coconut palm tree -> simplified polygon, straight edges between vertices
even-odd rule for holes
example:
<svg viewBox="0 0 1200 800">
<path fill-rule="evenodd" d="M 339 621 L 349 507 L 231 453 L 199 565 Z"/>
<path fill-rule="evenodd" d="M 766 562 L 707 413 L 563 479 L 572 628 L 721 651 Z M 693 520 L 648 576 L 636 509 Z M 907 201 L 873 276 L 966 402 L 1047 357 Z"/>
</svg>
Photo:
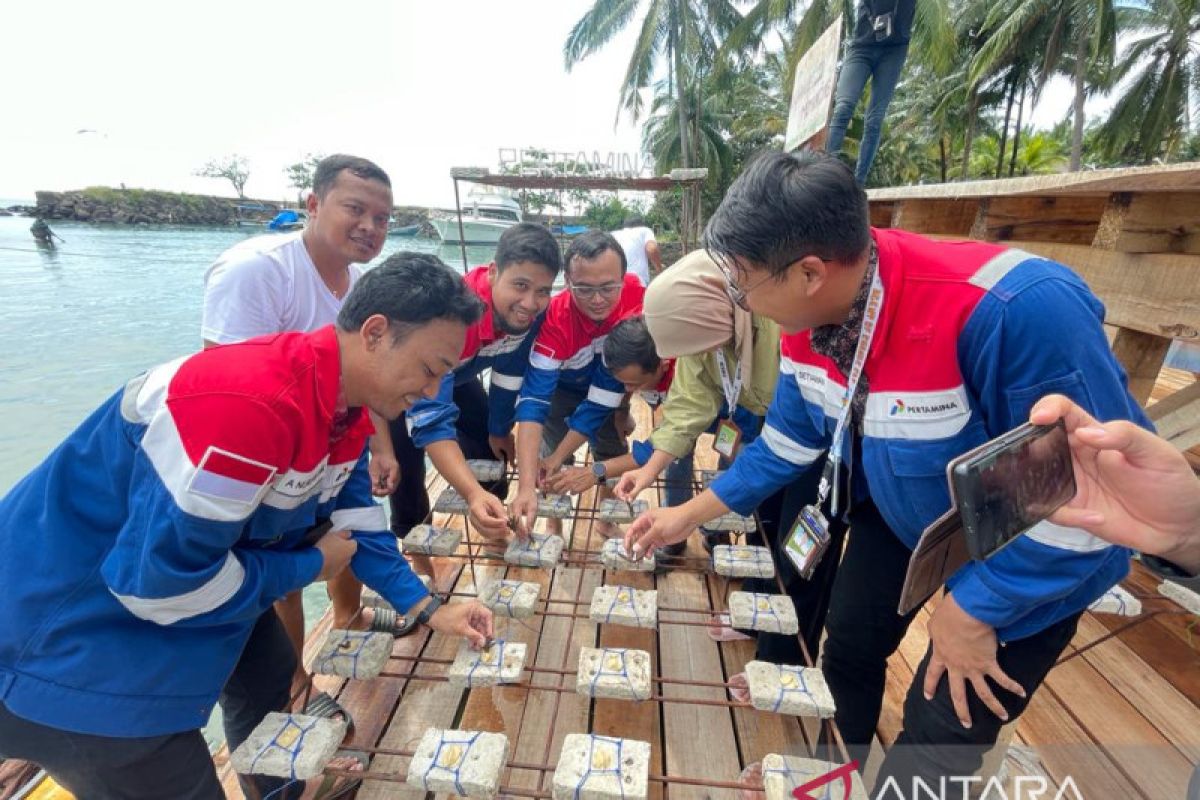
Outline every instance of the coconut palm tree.
<svg viewBox="0 0 1200 800">
<path fill-rule="evenodd" d="M 1054 74 L 1070 74 L 1074 86 L 1072 146 L 1070 165 L 1072 171 L 1078 170 L 1081 162 L 1084 127 L 1084 104 L 1088 91 L 1106 88 L 1105 74 L 1113 59 L 1116 37 L 1116 21 L 1113 0 L 1010 0 L 993 6 L 983 24 L 986 39 L 973 60 L 969 78 L 973 84 L 984 81 L 1016 63 L 1028 60 L 1031 54 L 1040 53 L 1041 64 L 1035 83 L 1035 96 Z"/>
<path fill-rule="evenodd" d="M 1190 109 L 1200 89 L 1200 0 L 1146 0 L 1140 4 L 1123 6 L 1116 13 L 1122 30 L 1131 36 L 1114 70 L 1114 82 L 1121 86 L 1120 96 L 1098 134 L 1097 141 L 1104 157 L 1147 162 L 1159 157 L 1170 159 L 1179 155 L 1191 131 Z"/>
<path fill-rule="evenodd" d="M 734 115 L 729 112 L 731 105 L 728 95 L 717 95 L 709 98 L 691 118 L 691 143 L 698 162 L 708 166 L 710 184 L 725 185 L 731 177 L 733 154 L 727 134 Z M 664 172 L 683 163 L 682 142 L 678 127 L 680 116 L 676 110 L 677 98 L 663 85 L 651 104 L 651 114 L 643 125 L 642 136 L 643 149 L 654 158 L 656 171 Z"/>
<path fill-rule="evenodd" d="M 638 30 L 638 36 L 621 84 L 618 112 L 627 111 L 636 122 L 644 109 L 640 90 L 651 87 L 664 60 L 668 73 L 668 82 L 675 97 L 681 162 L 684 167 L 691 165 L 688 116 L 692 104 L 703 105 L 694 87 L 685 84 L 685 73 L 699 74 L 703 71 L 696 67 L 719 50 L 720 41 L 742 18 L 731 0 L 648 0 Z M 606 45 L 632 22 L 643 4 L 642 0 L 595 0 L 594 4 L 573 26 L 564 45 L 564 58 L 567 71 Z"/>
</svg>

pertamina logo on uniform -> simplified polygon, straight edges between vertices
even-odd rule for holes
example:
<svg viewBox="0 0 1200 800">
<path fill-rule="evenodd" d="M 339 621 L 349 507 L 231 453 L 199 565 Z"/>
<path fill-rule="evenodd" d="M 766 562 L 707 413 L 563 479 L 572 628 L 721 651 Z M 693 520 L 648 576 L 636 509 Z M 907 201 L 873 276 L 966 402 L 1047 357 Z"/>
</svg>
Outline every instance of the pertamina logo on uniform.
<svg viewBox="0 0 1200 800">
<path fill-rule="evenodd" d="M 901 399 L 896 399 L 890 409 L 889 416 L 906 415 L 930 415 L 943 414 L 949 411 L 959 410 L 960 406 L 959 402 L 955 399 L 950 398 L 942 401 L 918 403 L 910 401 L 906 403 Z"/>
</svg>

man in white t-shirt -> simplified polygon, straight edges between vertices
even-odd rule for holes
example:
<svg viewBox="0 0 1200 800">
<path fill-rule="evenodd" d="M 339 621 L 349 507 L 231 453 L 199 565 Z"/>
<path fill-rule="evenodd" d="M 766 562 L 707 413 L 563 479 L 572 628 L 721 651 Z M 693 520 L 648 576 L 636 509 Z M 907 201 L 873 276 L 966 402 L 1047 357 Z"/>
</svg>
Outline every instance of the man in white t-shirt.
<svg viewBox="0 0 1200 800">
<path fill-rule="evenodd" d="M 309 220 L 303 231 L 290 234 L 270 234 L 249 239 L 223 252 L 206 272 L 201 332 L 205 347 L 239 342 L 253 337 L 288 331 L 312 331 L 335 322 L 344 299 L 363 272 L 361 265 L 378 256 L 384 243 L 392 206 L 391 180 L 381 168 L 364 158 L 335 154 L 318 162 L 307 206 Z M 267 649 L 280 622 L 299 655 L 303 649 L 304 625 L 301 592 L 295 592 L 280 601 L 256 624 L 239 663 L 253 664 L 259 662 L 258 651 Z M 399 468 L 387 422 L 371 416 L 377 433 L 371 438 L 370 472 L 375 495 L 388 495 L 397 485 Z M 327 582 L 334 613 L 334 627 L 346 628 L 359 612 L 362 583 L 347 569 Z M 265 705 L 263 711 L 280 710 L 279 698 L 254 698 Z M 249 731 L 230 731 L 227 724 L 227 738 L 232 741 L 242 740 Z M 306 679 L 301 659 L 297 659 L 296 683 Z M 364 627 L 361 615 L 354 627 Z"/>
<path fill-rule="evenodd" d="M 626 256 L 628 273 L 637 275 L 643 286 L 648 286 L 651 276 L 651 266 L 655 275 L 662 270 L 660 253 L 653 230 L 645 225 L 643 218 L 635 215 L 626 218 L 622 229 L 612 231 L 611 235 L 619 242 Z"/>
</svg>

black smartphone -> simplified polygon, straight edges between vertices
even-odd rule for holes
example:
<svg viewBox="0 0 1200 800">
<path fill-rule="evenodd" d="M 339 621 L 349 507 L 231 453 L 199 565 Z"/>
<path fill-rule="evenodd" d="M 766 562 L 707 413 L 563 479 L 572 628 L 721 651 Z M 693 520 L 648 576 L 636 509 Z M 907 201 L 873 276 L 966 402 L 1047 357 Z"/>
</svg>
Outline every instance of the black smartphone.
<svg viewBox="0 0 1200 800">
<path fill-rule="evenodd" d="M 1027 423 L 951 461 L 947 468 L 952 495 L 961 517 L 969 554 L 974 560 L 984 560 L 1075 497 L 1076 488 L 1072 460 L 1065 425 L 1060 420 L 1053 425 L 1037 426 Z"/>
</svg>

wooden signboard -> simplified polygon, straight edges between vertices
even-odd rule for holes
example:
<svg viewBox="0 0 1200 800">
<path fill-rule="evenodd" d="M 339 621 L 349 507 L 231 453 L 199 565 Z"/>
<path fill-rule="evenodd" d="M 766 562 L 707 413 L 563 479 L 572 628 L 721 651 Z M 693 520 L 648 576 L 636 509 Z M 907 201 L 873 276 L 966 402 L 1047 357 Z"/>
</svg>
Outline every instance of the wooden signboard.
<svg viewBox="0 0 1200 800">
<path fill-rule="evenodd" d="M 840 14 L 801 58 L 795 72 L 784 149 L 791 151 L 803 146 L 827 127 L 833 95 L 836 83 L 838 60 L 842 31 L 842 18 Z"/>
</svg>

